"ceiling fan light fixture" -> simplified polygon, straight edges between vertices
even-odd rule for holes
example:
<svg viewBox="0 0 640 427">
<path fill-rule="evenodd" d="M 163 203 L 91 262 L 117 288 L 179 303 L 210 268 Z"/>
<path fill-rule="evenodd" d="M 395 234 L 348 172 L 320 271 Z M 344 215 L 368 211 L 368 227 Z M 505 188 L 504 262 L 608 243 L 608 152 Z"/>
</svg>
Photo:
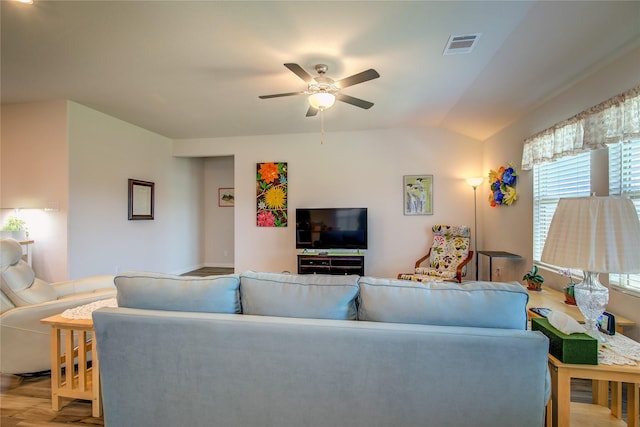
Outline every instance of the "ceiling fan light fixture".
<svg viewBox="0 0 640 427">
<path fill-rule="evenodd" d="M 298 92 L 279 93 L 268 95 L 260 95 L 259 98 L 264 99 L 276 98 L 300 95 L 306 95 L 310 106 L 307 110 L 306 117 L 314 117 L 323 111 L 332 107 L 336 100 L 364 109 L 369 109 L 374 105 L 373 103 L 341 93 L 342 89 L 372 80 L 380 77 L 379 73 L 373 69 L 369 69 L 342 79 L 337 81 L 325 75 L 327 69 L 327 65 L 319 64 L 315 67 L 318 77 L 313 77 L 299 65 L 294 63 L 287 63 L 283 65 L 295 74 L 307 84 L 307 90 Z"/>
<path fill-rule="evenodd" d="M 332 93 L 326 92 L 317 92 L 309 95 L 308 100 L 311 106 L 320 110 L 324 110 L 329 108 L 333 106 L 335 102 L 336 97 Z"/>
</svg>

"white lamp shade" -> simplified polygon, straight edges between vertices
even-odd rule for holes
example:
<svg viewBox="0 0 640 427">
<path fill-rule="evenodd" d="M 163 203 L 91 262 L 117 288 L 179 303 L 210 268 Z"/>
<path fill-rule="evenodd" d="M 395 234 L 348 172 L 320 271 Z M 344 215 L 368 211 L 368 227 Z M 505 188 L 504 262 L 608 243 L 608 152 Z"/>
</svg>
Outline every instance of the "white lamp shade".
<svg viewBox="0 0 640 427">
<path fill-rule="evenodd" d="M 335 97 L 333 94 L 326 92 L 316 92 L 318 93 L 311 94 L 308 99 L 311 106 L 318 109 L 323 110 L 329 108 L 334 105 L 335 101 Z"/>
<path fill-rule="evenodd" d="M 484 180 L 484 178 L 482 177 L 475 177 L 471 178 L 467 178 L 466 180 L 467 184 L 475 188 L 482 184 L 482 183 Z"/>
<path fill-rule="evenodd" d="M 553 216 L 541 258 L 542 262 L 565 268 L 573 268 L 585 271 L 603 273 L 640 273 L 640 223 L 636 209 L 631 200 L 625 197 L 594 197 L 569 198 L 561 199 Z"/>
</svg>

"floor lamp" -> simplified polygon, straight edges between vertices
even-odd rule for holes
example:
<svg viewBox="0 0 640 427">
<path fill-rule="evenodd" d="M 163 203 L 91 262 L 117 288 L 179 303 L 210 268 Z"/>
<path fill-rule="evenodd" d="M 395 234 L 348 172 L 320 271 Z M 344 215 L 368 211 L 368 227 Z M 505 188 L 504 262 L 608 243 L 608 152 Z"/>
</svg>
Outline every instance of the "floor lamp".
<svg viewBox="0 0 640 427">
<path fill-rule="evenodd" d="M 478 186 L 481 185 L 484 179 L 483 177 L 476 177 L 472 178 L 467 178 L 466 181 L 469 185 L 473 187 L 474 193 L 474 247 L 475 261 L 476 277 L 476 281 L 480 280 L 479 279 L 478 269 L 479 265 L 478 261 L 477 240 L 478 233 L 477 230 L 477 196 L 476 191 Z"/>
</svg>

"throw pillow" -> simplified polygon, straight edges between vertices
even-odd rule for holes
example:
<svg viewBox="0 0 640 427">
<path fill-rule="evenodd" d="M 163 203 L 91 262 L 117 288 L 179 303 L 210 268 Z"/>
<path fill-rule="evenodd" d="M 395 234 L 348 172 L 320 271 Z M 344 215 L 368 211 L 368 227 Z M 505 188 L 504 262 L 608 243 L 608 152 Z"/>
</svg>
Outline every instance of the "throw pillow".
<svg viewBox="0 0 640 427">
<path fill-rule="evenodd" d="M 356 298 L 359 288 L 357 283 L 359 276 L 355 275 L 302 275 L 270 273 L 248 271 L 240 275 L 240 291 L 243 314 L 305 318 L 313 318 L 347 320 L 356 320 L 357 313 L 356 306 Z"/>
<path fill-rule="evenodd" d="M 527 321 L 526 307 L 528 300 L 528 292 L 517 282 L 510 283 L 492 282 L 467 282 L 462 284 L 447 282 L 411 282 L 400 280 L 363 277 L 359 281 L 360 289 L 358 315 L 359 320 L 367 321 L 440 325 L 516 329 L 526 329 Z"/>
<path fill-rule="evenodd" d="M 200 277 L 180 276 L 167 274 L 144 272 L 127 272 L 116 276 L 114 282 L 117 289 L 118 307 L 162 310 L 237 314 L 241 312 L 239 297 L 239 275 L 227 275 Z"/>
</svg>

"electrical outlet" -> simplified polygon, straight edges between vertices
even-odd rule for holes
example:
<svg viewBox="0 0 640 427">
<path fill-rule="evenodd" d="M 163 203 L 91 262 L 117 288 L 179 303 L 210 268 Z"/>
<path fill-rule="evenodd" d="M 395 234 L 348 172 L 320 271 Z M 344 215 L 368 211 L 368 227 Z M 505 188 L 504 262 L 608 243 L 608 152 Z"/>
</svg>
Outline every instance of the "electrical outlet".
<svg viewBox="0 0 640 427">
<path fill-rule="evenodd" d="M 224 250 L 224 256 L 227 257 L 228 255 L 228 250 Z"/>
</svg>

